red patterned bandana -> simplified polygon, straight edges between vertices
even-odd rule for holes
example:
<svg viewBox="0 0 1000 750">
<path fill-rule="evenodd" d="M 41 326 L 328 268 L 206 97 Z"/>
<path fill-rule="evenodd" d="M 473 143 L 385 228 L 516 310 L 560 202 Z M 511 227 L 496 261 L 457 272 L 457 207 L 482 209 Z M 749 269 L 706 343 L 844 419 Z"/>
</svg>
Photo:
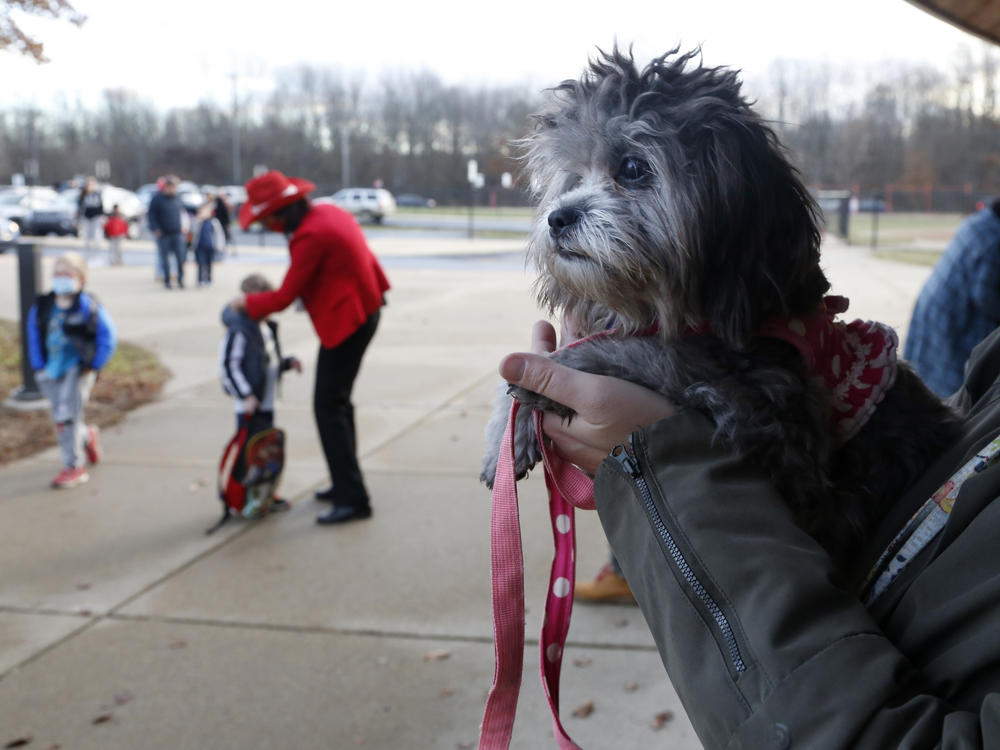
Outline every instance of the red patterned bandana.
<svg viewBox="0 0 1000 750">
<path fill-rule="evenodd" d="M 848 298 L 828 295 L 824 300 L 821 310 L 810 316 L 769 320 L 760 330 L 760 335 L 781 339 L 795 346 L 801 354 L 810 373 L 823 381 L 831 400 L 831 422 L 836 434 L 844 443 L 855 435 L 867 421 L 896 379 L 898 337 L 891 327 L 877 322 L 857 320 L 847 324 L 835 320 L 836 315 L 847 310 Z"/>
</svg>

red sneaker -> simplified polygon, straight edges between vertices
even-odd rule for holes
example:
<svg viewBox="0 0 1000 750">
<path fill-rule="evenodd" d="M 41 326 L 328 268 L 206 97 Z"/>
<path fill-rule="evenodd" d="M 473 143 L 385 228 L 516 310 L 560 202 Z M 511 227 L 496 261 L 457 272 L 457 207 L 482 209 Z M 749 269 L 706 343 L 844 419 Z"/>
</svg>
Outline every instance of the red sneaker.
<svg viewBox="0 0 1000 750">
<path fill-rule="evenodd" d="M 67 468 L 60 472 L 52 481 L 52 487 L 60 489 L 69 488 L 79 485 L 89 480 L 89 475 L 84 467 L 77 467 L 75 468 Z"/>
<path fill-rule="evenodd" d="M 93 465 L 99 463 L 101 456 L 101 451 L 99 435 L 99 429 L 95 426 L 87 425 L 87 438 L 85 442 L 85 450 L 88 462 Z"/>
</svg>

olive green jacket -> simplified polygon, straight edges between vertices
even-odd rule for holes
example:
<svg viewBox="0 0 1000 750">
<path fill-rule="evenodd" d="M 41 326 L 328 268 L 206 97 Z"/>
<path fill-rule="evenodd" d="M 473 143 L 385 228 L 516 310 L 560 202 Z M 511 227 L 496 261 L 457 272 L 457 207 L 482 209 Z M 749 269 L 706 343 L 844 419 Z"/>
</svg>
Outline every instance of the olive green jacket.
<svg viewBox="0 0 1000 750">
<path fill-rule="evenodd" d="M 1000 431 L 1000 330 L 973 352 L 963 389 L 952 399 L 966 414 L 963 437 L 898 501 L 847 578 L 836 571 L 818 544 L 798 528 L 763 471 L 712 442 L 713 425 L 699 413 L 683 412 L 636 433 L 603 463 L 594 481 L 597 509 L 611 545 L 649 624 L 665 667 L 703 744 L 709 748 L 893 749 L 898 748 L 1000 748 L 1000 463 L 967 480 L 945 527 L 868 611 L 857 596 L 858 583 L 915 510 L 952 474 Z"/>
</svg>

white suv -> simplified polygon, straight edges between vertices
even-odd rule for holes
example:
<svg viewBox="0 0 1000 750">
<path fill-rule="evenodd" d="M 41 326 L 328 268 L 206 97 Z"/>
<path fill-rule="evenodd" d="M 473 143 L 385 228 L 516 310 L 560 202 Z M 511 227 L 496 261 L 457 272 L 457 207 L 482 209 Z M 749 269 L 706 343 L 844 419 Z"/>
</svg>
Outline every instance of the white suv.
<svg viewBox="0 0 1000 750">
<path fill-rule="evenodd" d="M 350 212 L 361 222 L 368 222 L 381 223 L 385 216 L 395 214 L 396 204 L 394 197 L 388 190 L 379 188 L 347 188 L 339 191 L 329 198 L 332 203 Z"/>
</svg>

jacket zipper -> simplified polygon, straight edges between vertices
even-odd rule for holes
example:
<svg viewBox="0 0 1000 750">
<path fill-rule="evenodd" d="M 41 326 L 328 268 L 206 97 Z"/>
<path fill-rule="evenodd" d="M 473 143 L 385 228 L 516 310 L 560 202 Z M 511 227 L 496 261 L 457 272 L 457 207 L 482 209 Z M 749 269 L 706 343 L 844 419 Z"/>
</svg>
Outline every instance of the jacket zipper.
<svg viewBox="0 0 1000 750">
<path fill-rule="evenodd" d="M 714 621 L 728 649 L 731 664 L 737 673 L 746 672 L 746 666 L 742 658 L 734 632 L 725 614 L 694 573 L 666 526 L 654 503 L 652 494 L 646 481 L 641 472 L 634 452 L 633 437 L 629 435 L 627 444 L 616 445 L 610 454 L 632 478 L 639 490 L 646 512 L 658 534 L 665 545 L 674 564 L 699 601 L 703 604 Z"/>
</svg>

